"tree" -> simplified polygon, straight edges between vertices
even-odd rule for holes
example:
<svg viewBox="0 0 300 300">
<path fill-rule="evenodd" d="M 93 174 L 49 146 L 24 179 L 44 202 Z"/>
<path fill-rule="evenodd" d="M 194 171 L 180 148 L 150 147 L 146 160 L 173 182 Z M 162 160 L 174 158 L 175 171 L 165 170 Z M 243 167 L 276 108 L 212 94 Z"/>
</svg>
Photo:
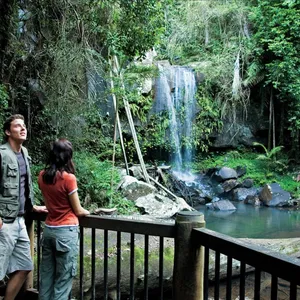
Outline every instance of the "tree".
<svg viewBox="0 0 300 300">
<path fill-rule="evenodd" d="M 300 14 L 300 5 L 299 1 L 257 0 L 257 6 L 253 8 L 251 18 L 255 27 L 255 33 L 253 37 L 253 63 L 263 66 L 264 77 L 264 86 L 270 86 L 274 93 L 277 116 L 277 120 L 281 122 L 281 127 L 288 130 L 292 139 L 292 147 L 295 153 L 298 153 L 299 148 L 300 110 L 300 59 L 298 54 L 300 49 L 299 37 L 300 35 L 300 24 L 299 20 Z M 280 110 L 283 114 L 284 110 L 286 111 L 285 118 L 281 117 Z"/>
</svg>

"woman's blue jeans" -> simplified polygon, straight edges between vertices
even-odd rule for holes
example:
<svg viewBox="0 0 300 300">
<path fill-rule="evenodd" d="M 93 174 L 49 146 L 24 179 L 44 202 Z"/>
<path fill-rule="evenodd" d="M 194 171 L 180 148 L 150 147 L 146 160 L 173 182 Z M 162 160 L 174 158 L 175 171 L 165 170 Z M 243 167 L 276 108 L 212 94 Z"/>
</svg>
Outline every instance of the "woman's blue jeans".
<svg viewBox="0 0 300 300">
<path fill-rule="evenodd" d="M 39 299 L 44 300 L 67 300 L 72 288 L 72 281 L 77 271 L 77 261 L 79 249 L 79 231 L 77 226 L 57 227 L 49 227 L 45 226 L 41 242 L 42 246 L 42 257 L 40 269 L 40 284 Z"/>
</svg>

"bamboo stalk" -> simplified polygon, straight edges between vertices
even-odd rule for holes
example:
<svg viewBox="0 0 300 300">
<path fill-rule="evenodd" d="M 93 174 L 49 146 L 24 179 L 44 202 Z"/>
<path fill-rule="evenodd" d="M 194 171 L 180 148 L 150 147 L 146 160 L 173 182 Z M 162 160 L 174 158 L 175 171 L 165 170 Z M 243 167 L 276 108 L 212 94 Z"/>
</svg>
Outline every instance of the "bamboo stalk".
<svg viewBox="0 0 300 300">
<path fill-rule="evenodd" d="M 133 138 L 135 146 L 139 160 L 142 170 L 146 183 L 150 183 L 149 178 L 149 176 L 147 172 L 143 158 L 139 145 L 135 128 L 129 104 L 124 93 L 123 100 L 124 105 L 129 124 Z M 116 68 L 121 80 L 121 83 L 123 91 L 125 91 L 125 88 L 122 74 L 119 70 L 119 65 L 117 57 L 114 54 L 114 61 Z"/>
<path fill-rule="evenodd" d="M 170 195 L 176 199 L 178 198 L 178 197 L 165 187 L 153 178 L 152 177 L 148 175 L 150 180 L 154 182 L 156 184 L 166 192 Z"/>
<path fill-rule="evenodd" d="M 116 97 L 114 93 L 112 93 L 113 102 L 115 113 L 115 121 L 117 124 L 118 129 L 120 138 L 120 142 L 122 150 L 125 166 L 126 170 L 126 174 L 129 175 L 129 170 L 126 153 L 123 139 L 122 130 L 118 112 L 118 108 L 117 101 Z M 114 88 L 113 76 L 112 71 L 112 64 L 110 59 L 109 58 L 110 71 L 110 75 L 111 79 L 110 81 L 112 92 Z M 115 152 L 115 137 L 116 133 L 115 131 L 114 138 L 114 154 Z M 114 155 L 113 157 L 113 162 L 114 160 Z"/>
</svg>

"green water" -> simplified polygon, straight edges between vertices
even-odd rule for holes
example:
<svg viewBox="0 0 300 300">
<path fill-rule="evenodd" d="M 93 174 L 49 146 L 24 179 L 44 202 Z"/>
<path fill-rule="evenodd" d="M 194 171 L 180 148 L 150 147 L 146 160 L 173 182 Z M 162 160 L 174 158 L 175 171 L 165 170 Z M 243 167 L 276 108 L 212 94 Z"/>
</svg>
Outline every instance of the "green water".
<svg viewBox="0 0 300 300">
<path fill-rule="evenodd" d="M 209 210 L 204 206 L 199 207 L 198 210 L 204 213 L 206 222 L 206 228 L 234 237 L 245 238 L 291 238 L 300 237 L 300 211 L 265 207 L 254 207 L 251 205 L 245 205 L 244 203 L 232 202 L 238 209 L 235 211 L 226 212 Z"/>
</svg>

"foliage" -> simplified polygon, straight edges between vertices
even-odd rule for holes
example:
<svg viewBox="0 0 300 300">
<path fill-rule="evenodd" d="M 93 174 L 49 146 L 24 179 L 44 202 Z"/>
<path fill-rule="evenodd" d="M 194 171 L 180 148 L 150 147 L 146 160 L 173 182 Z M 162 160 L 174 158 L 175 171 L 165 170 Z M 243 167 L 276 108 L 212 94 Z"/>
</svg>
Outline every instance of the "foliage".
<svg viewBox="0 0 300 300">
<path fill-rule="evenodd" d="M 253 179 L 256 186 L 262 186 L 268 183 L 277 182 L 281 185 L 282 188 L 292 193 L 296 197 L 300 195 L 300 191 L 297 187 L 298 183 L 293 179 L 294 175 L 288 171 L 286 162 L 284 169 L 282 169 L 275 164 L 275 168 L 271 168 L 271 173 L 269 170 L 269 161 L 265 160 L 257 159 L 257 152 L 246 150 L 245 149 L 239 151 L 237 150 L 224 152 L 208 153 L 199 157 L 193 168 L 195 172 L 196 171 L 203 171 L 213 167 L 220 167 L 227 166 L 225 167 L 235 168 L 239 166 L 245 167 L 247 171 L 244 177 L 251 178 Z M 284 160 L 284 154 L 281 159 Z"/>
<path fill-rule="evenodd" d="M 0 124 L 3 124 L 6 116 L 6 114 L 5 112 L 8 107 L 8 94 L 5 86 L 1 84 L 0 85 L 0 108 L 1 106 L 0 115 Z"/>
<path fill-rule="evenodd" d="M 285 158 L 281 159 L 277 159 L 277 153 L 279 153 L 283 148 L 283 146 L 278 146 L 273 148 L 269 151 L 263 144 L 256 142 L 255 141 L 252 145 L 261 147 L 264 151 L 264 154 L 261 154 L 256 157 L 256 159 L 265 160 L 266 162 L 268 173 L 270 169 L 274 170 L 277 172 L 282 172 L 287 169 L 287 165 L 288 161 Z"/>
<path fill-rule="evenodd" d="M 206 93 L 205 97 L 209 98 L 218 105 L 218 109 L 222 118 L 234 123 L 236 120 L 237 110 L 243 110 L 246 116 L 249 103 L 249 87 L 242 85 L 242 81 L 245 71 L 244 66 L 248 58 L 248 41 L 250 36 L 248 20 L 248 1 L 178 1 L 175 5 L 168 9 L 167 13 L 168 25 L 165 37 L 158 50 L 162 58 L 166 58 L 177 64 L 191 65 L 194 69 L 200 73 L 205 74 L 204 80 L 201 84 L 205 86 Z"/>
<path fill-rule="evenodd" d="M 95 155 L 87 152 L 77 152 L 74 157 L 74 161 L 76 169 L 76 176 L 77 180 L 79 197 L 82 205 L 86 205 L 86 208 L 92 211 L 98 207 L 117 208 L 118 214 L 129 214 L 137 211 L 133 201 L 128 200 L 122 197 L 120 193 L 116 189 L 116 185 L 119 183 L 120 177 L 118 170 L 112 167 L 112 164 L 108 161 L 99 161 Z M 45 167 L 40 164 L 38 165 L 33 165 L 31 169 L 33 180 L 33 185 L 35 197 L 35 203 L 39 205 L 43 204 L 43 198 L 37 183 L 38 173 Z M 111 180 L 113 182 L 113 186 L 111 190 Z"/>
<path fill-rule="evenodd" d="M 210 139 L 213 133 L 218 131 L 222 126 L 222 122 L 220 118 L 220 111 L 218 107 L 210 97 L 209 93 L 202 87 L 199 87 L 197 94 L 197 98 L 200 112 L 197 115 L 195 122 L 193 126 L 193 142 L 196 147 L 201 151 L 207 151 L 210 144 Z"/>
<path fill-rule="evenodd" d="M 265 153 L 264 155 L 260 155 L 256 158 L 258 159 L 275 160 L 276 160 L 276 153 L 280 152 L 283 148 L 283 146 L 278 146 L 273 148 L 269 151 L 263 144 L 256 142 L 253 143 L 254 146 L 258 146 L 262 147 Z"/>
<path fill-rule="evenodd" d="M 282 126 L 286 126 L 285 122 L 287 122 L 294 146 L 298 149 L 299 139 L 298 133 L 300 128 L 299 115 L 300 117 L 300 60 L 298 55 L 300 48 L 299 42 L 300 24 L 298 21 L 300 16 L 300 5 L 298 1 L 258 0 L 256 5 L 252 10 L 251 19 L 255 27 L 255 33 L 252 39 L 253 44 L 252 47 L 253 55 L 252 64 L 263 66 L 263 70 L 260 66 L 259 68 L 265 76 L 264 82 L 264 86 L 271 85 L 275 91 L 275 96 L 281 104 L 286 102 L 287 117 L 281 120 Z"/>
</svg>

